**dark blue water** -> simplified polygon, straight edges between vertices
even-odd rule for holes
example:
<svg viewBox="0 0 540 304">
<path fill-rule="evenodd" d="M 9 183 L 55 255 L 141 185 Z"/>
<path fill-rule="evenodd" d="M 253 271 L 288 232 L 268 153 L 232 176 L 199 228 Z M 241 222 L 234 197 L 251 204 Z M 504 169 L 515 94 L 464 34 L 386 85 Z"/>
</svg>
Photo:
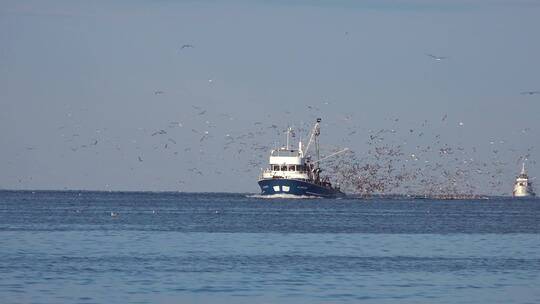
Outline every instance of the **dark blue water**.
<svg viewBox="0 0 540 304">
<path fill-rule="evenodd" d="M 261 199 L 239 194 L 117 193 L 81 192 L 6 192 L 0 192 L 0 303 L 358 303 L 540 303 L 540 200 L 517 200 L 498 198 L 474 201 L 392 200 Z"/>
</svg>

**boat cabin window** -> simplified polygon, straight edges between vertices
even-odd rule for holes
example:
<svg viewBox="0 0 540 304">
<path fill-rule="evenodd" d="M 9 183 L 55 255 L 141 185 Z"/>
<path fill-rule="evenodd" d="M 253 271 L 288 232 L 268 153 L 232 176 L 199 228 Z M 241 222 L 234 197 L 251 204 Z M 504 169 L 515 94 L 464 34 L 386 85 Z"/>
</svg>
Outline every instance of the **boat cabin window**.
<svg viewBox="0 0 540 304">
<path fill-rule="evenodd" d="M 296 167 L 296 171 L 304 171 L 303 165 L 297 165 Z"/>
<path fill-rule="evenodd" d="M 288 166 L 285 165 L 281 166 L 281 171 L 287 171 L 287 167 Z"/>
<path fill-rule="evenodd" d="M 294 171 L 295 169 L 295 165 L 289 165 L 288 171 L 289 170 L 290 171 Z"/>
<path fill-rule="evenodd" d="M 280 167 L 279 165 L 273 165 L 272 168 L 272 170 L 277 171 L 279 171 Z"/>
</svg>

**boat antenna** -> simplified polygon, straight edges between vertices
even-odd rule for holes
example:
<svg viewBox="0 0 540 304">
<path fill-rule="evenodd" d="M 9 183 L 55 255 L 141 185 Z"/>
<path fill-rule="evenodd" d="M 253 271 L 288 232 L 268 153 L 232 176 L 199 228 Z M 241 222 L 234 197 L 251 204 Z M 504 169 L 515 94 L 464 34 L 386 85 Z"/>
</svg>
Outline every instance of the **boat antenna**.
<svg viewBox="0 0 540 304">
<path fill-rule="evenodd" d="M 287 133 L 286 138 L 286 150 L 289 150 L 289 136 L 291 131 L 291 127 L 288 127 L 286 133 Z"/>
</svg>

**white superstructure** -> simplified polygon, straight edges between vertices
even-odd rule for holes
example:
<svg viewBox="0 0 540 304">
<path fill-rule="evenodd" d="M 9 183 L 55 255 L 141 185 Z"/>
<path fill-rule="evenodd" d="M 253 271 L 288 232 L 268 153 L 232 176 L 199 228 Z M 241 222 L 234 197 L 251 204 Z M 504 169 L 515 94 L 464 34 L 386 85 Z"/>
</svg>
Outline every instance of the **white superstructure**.
<svg viewBox="0 0 540 304">
<path fill-rule="evenodd" d="M 306 180 L 309 178 L 308 169 L 306 165 L 306 161 L 309 161 L 304 154 L 302 143 L 300 140 L 298 143 L 298 149 L 289 148 L 289 138 L 292 132 L 291 127 L 287 131 L 287 145 L 271 151 L 269 161 L 269 167 L 262 172 L 261 178 L 276 178 L 295 179 Z"/>
<path fill-rule="evenodd" d="M 514 197 L 530 197 L 535 196 L 535 194 L 532 188 L 532 184 L 529 180 L 528 176 L 525 169 L 525 164 L 523 163 L 521 172 L 517 178 L 514 184 L 514 188 L 512 193 Z"/>
</svg>

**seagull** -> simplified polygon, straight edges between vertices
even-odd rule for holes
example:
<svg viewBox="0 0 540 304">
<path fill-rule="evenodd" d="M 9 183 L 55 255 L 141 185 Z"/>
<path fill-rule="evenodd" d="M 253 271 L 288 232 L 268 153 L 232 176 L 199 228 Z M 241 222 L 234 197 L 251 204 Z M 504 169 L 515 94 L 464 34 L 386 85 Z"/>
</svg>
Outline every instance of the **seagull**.
<svg viewBox="0 0 540 304">
<path fill-rule="evenodd" d="M 111 212 L 110 215 L 112 217 L 117 217 L 118 215 L 119 214 L 115 212 Z"/>
<path fill-rule="evenodd" d="M 139 162 L 143 162 L 143 160 L 139 155 L 138 158 Z"/>
<path fill-rule="evenodd" d="M 525 91 L 523 92 L 519 93 L 522 95 L 531 95 L 540 94 L 540 91 Z"/>
<path fill-rule="evenodd" d="M 158 90 L 153 92 L 155 93 L 153 94 L 157 95 L 164 94 L 164 91 Z"/>
<path fill-rule="evenodd" d="M 183 127 L 183 124 L 181 122 L 173 121 L 174 122 L 170 122 L 169 125 L 171 127 Z"/>
<path fill-rule="evenodd" d="M 201 142 L 209 136 L 209 131 L 205 131 L 203 136 L 200 138 L 200 142 Z"/>
<path fill-rule="evenodd" d="M 182 50 L 186 48 L 194 48 L 194 46 L 190 44 L 185 44 L 181 46 L 180 50 Z"/>
<path fill-rule="evenodd" d="M 434 56 L 436 55 L 426 53 L 425 55 L 428 56 L 437 61 L 441 61 L 448 58 L 449 57 L 439 56 Z"/>
<path fill-rule="evenodd" d="M 161 129 L 161 130 L 155 132 L 150 135 L 153 136 L 160 134 L 160 135 L 164 134 L 168 134 L 167 133 L 166 131 Z"/>
<path fill-rule="evenodd" d="M 192 168 L 187 170 L 197 174 L 202 175 L 204 174 L 199 170 L 196 169 L 196 168 Z"/>
</svg>

